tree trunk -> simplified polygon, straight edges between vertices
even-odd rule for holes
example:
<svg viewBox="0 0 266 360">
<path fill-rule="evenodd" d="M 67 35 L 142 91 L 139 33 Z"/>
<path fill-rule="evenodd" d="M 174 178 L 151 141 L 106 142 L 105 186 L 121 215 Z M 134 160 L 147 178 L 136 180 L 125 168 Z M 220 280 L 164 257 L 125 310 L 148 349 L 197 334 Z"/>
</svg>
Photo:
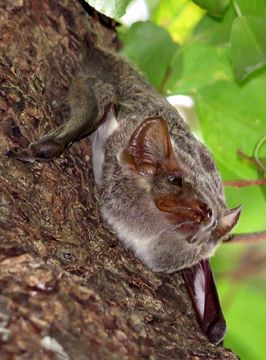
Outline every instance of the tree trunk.
<svg viewBox="0 0 266 360">
<path fill-rule="evenodd" d="M 210 344 L 199 327 L 181 275 L 162 276 L 149 271 L 128 251 L 123 248 L 115 236 L 101 220 L 95 196 L 91 159 L 91 147 L 89 139 L 82 140 L 54 161 L 28 164 L 4 157 L 5 150 L 16 147 L 24 147 L 57 125 L 63 122 L 69 111 L 65 99 L 70 82 L 78 68 L 81 60 L 85 37 L 88 32 L 95 32 L 102 42 L 114 47 L 117 41 L 112 21 L 108 21 L 89 8 L 87 14 L 79 2 L 72 0 L 1 0 L 0 8 L 0 210 L 0 359 L 7 359 L 169 359 L 237 359 L 232 352 Z"/>
</svg>

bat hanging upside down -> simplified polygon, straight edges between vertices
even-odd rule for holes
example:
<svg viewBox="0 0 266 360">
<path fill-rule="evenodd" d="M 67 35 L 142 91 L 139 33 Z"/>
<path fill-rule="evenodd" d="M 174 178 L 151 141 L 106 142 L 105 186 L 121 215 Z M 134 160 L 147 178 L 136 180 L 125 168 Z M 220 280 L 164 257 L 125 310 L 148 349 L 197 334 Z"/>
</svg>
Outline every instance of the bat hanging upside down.
<svg viewBox="0 0 266 360">
<path fill-rule="evenodd" d="M 227 236 L 240 217 L 240 207 L 230 210 L 226 208 L 222 182 L 211 155 L 207 148 L 194 137 L 176 109 L 169 104 L 166 99 L 147 83 L 141 75 L 123 58 L 90 42 L 87 50 L 86 69 L 73 82 L 69 91 L 69 100 L 71 107 L 70 119 L 66 123 L 19 152 L 10 149 L 8 155 L 24 161 L 47 160 L 60 155 L 70 144 L 92 134 L 94 176 L 100 191 L 100 207 L 103 217 L 126 247 L 132 249 L 134 253 L 147 267 L 156 272 L 172 273 L 181 270 L 198 316 L 200 325 L 211 342 L 217 344 L 222 341 L 226 328 L 208 258 L 212 255 L 217 247 Z"/>
</svg>

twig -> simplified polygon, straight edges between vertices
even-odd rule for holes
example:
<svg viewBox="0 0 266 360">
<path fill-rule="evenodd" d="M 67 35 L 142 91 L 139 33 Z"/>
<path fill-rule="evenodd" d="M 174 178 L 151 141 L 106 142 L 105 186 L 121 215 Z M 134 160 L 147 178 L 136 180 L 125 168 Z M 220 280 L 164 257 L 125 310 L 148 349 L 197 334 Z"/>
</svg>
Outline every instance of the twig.
<svg viewBox="0 0 266 360">
<path fill-rule="evenodd" d="M 166 70 L 164 76 L 164 77 L 161 84 L 159 88 L 159 92 L 162 93 L 164 93 L 165 87 L 170 78 L 172 73 L 172 69 L 170 65 L 169 65 Z"/>
<path fill-rule="evenodd" d="M 266 140 L 266 135 L 262 137 L 256 146 L 254 152 L 254 157 L 258 165 L 261 169 L 264 174 L 266 170 L 266 169 L 264 165 L 259 157 L 259 153 L 263 145 L 265 144 Z"/>
<path fill-rule="evenodd" d="M 231 236 L 231 237 L 224 241 L 225 243 L 229 242 L 230 243 L 236 243 L 240 242 L 245 243 L 252 243 L 260 241 L 266 240 L 266 231 L 262 231 L 260 232 L 249 233 L 239 234 L 235 234 Z"/>
<path fill-rule="evenodd" d="M 256 186 L 266 185 L 266 179 L 258 179 L 256 180 L 227 180 L 223 181 L 223 182 L 225 186 L 229 186 L 241 188 L 242 187 L 253 186 L 258 185 Z"/>
<path fill-rule="evenodd" d="M 263 175 L 265 174 L 265 167 L 262 162 L 261 160 L 265 160 L 264 159 L 252 156 L 249 156 L 247 155 L 239 149 L 237 151 L 237 155 L 242 159 L 247 161 L 247 162 L 255 167 L 258 171 L 260 173 Z M 256 155 L 258 152 L 258 146 L 259 148 L 262 146 L 262 142 L 258 142 L 260 143 L 256 146 Z M 264 138 L 263 141 L 264 143 Z"/>
</svg>

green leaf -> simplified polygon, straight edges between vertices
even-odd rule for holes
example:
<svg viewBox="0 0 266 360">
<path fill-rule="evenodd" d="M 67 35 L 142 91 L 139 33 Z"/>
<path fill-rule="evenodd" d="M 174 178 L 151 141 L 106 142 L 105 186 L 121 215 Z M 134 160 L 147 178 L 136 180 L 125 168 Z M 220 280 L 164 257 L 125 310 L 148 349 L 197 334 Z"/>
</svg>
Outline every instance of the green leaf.
<svg viewBox="0 0 266 360">
<path fill-rule="evenodd" d="M 238 14 L 238 15 L 247 16 L 266 18 L 266 5 L 265 0 L 233 0 L 233 2 L 235 9 Z"/>
<path fill-rule="evenodd" d="M 231 56 L 234 70 L 237 78 L 241 81 L 256 70 L 266 65 L 266 40 L 265 36 L 266 32 L 266 19 L 252 17 L 242 16 L 235 20 L 232 27 L 231 40 Z"/>
<path fill-rule="evenodd" d="M 147 77 L 152 84 L 158 89 L 160 89 L 169 70 L 173 56 L 179 47 L 171 38 L 166 30 L 150 22 L 137 22 L 131 26 L 131 28 L 125 33 L 121 33 L 120 36 L 125 45 L 121 52 L 125 55 L 135 63 L 136 63 L 138 67 Z"/>
<path fill-rule="evenodd" d="M 193 36 L 197 38 L 198 41 L 204 42 L 211 45 L 223 45 L 229 43 L 231 31 L 232 24 L 236 16 L 235 12 L 232 6 L 229 6 L 225 13 L 223 18 L 221 19 L 214 18 L 207 14 L 205 15 L 194 29 Z"/>
<path fill-rule="evenodd" d="M 200 88 L 211 84 L 219 80 L 227 80 L 233 78 L 227 49 L 222 47 L 211 47 L 208 45 L 200 42 L 196 40 L 183 47 L 176 53 L 173 61 L 171 78 L 169 80 L 166 87 L 168 93 L 173 93 L 194 95 L 198 92 Z"/>
<path fill-rule="evenodd" d="M 237 155 L 237 149 L 241 149 L 245 154 L 252 155 L 256 144 L 265 132 L 266 124 L 266 107 L 265 96 L 266 88 L 266 71 L 264 76 L 254 78 L 242 87 L 231 81 L 219 81 L 209 86 L 200 89 L 196 97 L 196 104 L 204 138 L 207 144 L 211 149 L 216 160 L 220 164 L 234 176 L 234 179 L 248 179 L 257 178 L 257 171 L 249 164 L 241 159 Z"/>
<path fill-rule="evenodd" d="M 215 17 L 222 17 L 224 12 L 226 8 L 229 4 L 230 0 L 193 0 L 196 4 L 205 9 L 209 12 L 209 14 Z"/>
<path fill-rule="evenodd" d="M 88 4 L 96 9 L 96 10 L 105 15 L 112 18 L 117 19 L 124 15 L 127 7 L 131 0 L 110 0 L 106 1 L 100 0 L 85 0 Z"/>
</svg>

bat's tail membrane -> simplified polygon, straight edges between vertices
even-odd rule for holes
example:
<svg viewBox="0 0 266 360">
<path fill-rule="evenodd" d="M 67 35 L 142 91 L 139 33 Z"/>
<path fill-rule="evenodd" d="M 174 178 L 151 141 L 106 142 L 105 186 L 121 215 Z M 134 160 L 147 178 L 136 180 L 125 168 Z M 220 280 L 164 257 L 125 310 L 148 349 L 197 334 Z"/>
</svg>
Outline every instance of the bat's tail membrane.
<svg viewBox="0 0 266 360">
<path fill-rule="evenodd" d="M 223 341 L 226 331 L 226 323 L 222 311 L 212 271 L 210 265 L 209 260 L 203 260 L 191 267 L 182 270 L 182 274 L 184 279 L 193 304 L 197 314 L 200 325 L 202 329 L 210 341 L 211 342 L 216 345 Z"/>
</svg>

